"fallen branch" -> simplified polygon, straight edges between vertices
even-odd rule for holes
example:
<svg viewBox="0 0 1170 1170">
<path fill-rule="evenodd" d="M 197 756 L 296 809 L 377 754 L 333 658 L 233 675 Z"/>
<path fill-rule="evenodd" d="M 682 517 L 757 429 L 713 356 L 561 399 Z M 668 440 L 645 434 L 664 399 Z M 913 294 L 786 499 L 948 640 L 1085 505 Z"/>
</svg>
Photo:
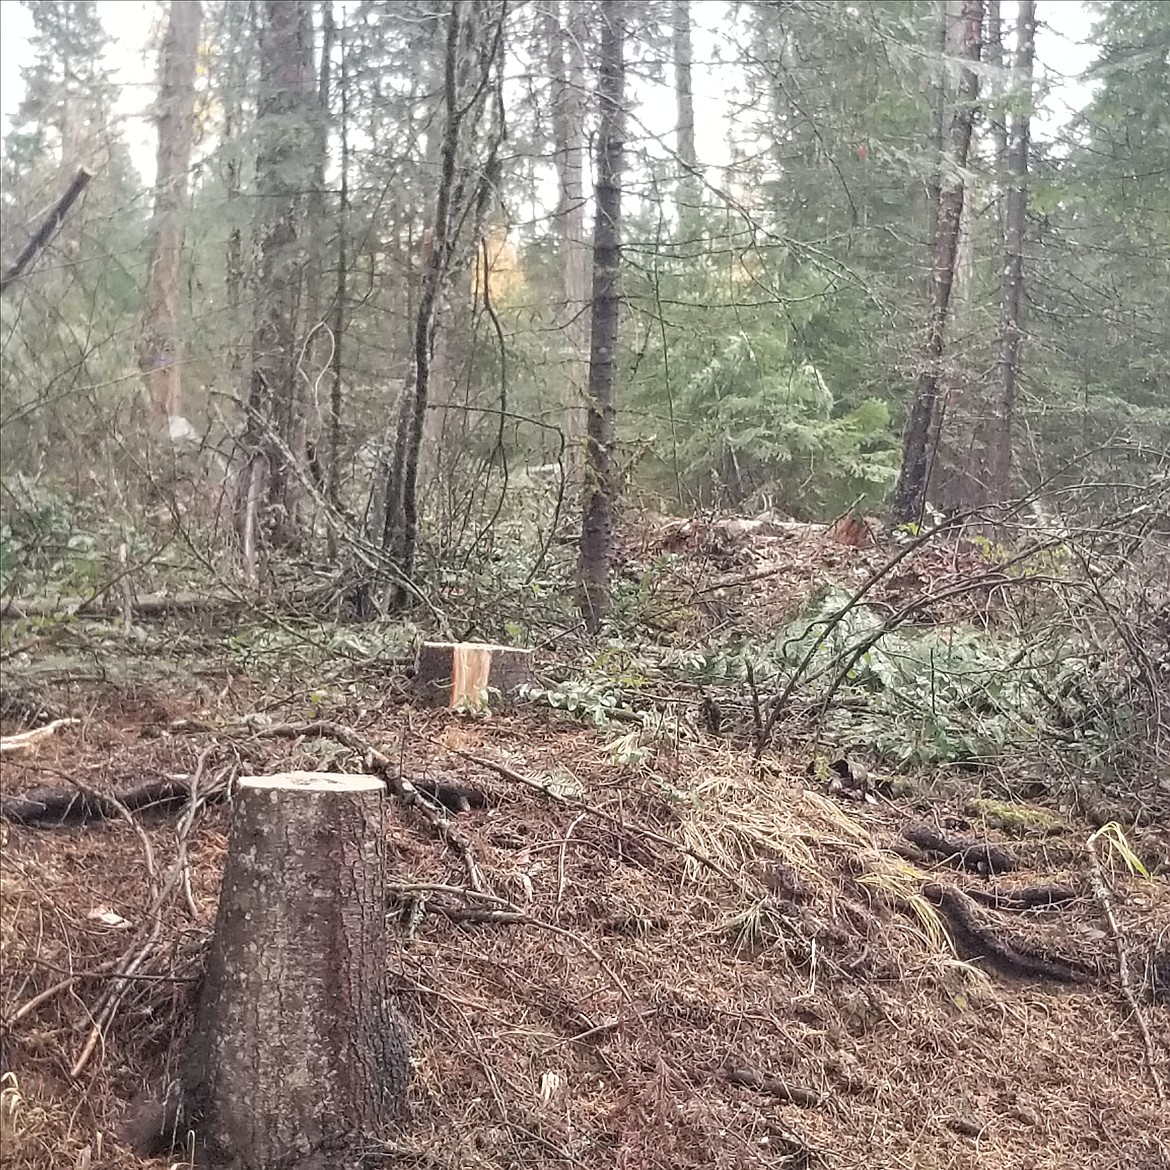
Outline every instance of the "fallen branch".
<svg viewBox="0 0 1170 1170">
<path fill-rule="evenodd" d="M 0 737 L 0 755 L 15 755 L 29 751 L 42 741 L 50 737 L 61 727 L 79 724 L 81 720 L 74 718 L 58 718 L 43 726 L 9 736 Z"/>
<path fill-rule="evenodd" d="M 805 1107 L 815 1108 L 825 1103 L 825 1095 L 814 1090 L 792 1085 L 772 1075 L 750 1067 L 728 1067 L 724 1071 L 727 1080 L 731 1083 L 751 1088 L 771 1096 Z"/>
<path fill-rule="evenodd" d="M 188 805 L 193 795 L 192 777 L 183 775 L 172 775 L 111 793 L 103 793 L 89 787 L 65 789 L 41 787 L 20 795 L 0 796 L 0 820 L 32 828 L 83 827 L 97 822 L 121 818 L 127 812 L 173 813 Z M 204 803 L 214 803 L 227 797 L 227 785 L 221 783 L 200 794 Z"/>
<path fill-rule="evenodd" d="M 1106 921 L 1113 944 L 1118 966 L 1118 977 L 1122 995 L 1131 1012 L 1141 1037 L 1148 1073 L 1159 1102 L 1164 1106 L 1167 1100 L 1165 1087 L 1157 1067 L 1153 1039 L 1133 988 L 1124 941 L 1097 850 L 1098 833 L 1094 833 L 1087 842 L 1090 883 L 1096 900 Z"/>
<path fill-rule="evenodd" d="M 483 891 L 484 885 L 470 841 L 454 827 L 449 818 L 447 802 L 428 795 L 402 773 L 400 767 L 388 756 L 366 741 L 350 728 L 330 721 L 318 721 L 261 726 L 245 721 L 246 728 L 255 736 L 293 738 L 331 738 L 363 757 L 367 767 L 382 778 L 393 795 L 404 804 L 419 811 L 441 839 L 462 860 L 472 889 Z M 444 791 L 453 803 L 465 798 L 464 790 L 452 791 L 431 782 L 436 791 Z"/>
<path fill-rule="evenodd" d="M 110 598 L 104 595 L 117 581 L 107 584 L 101 593 L 87 598 L 72 596 L 10 599 L 0 611 L 0 619 L 17 620 L 40 617 L 64 619 L 87 616 L 125 618 L 126 603 L 123 597 Z M 131 601 L 130 612 L 137 617 L 160 617 L 183 613 L 230 611 L 237 610 L 247 605 L 245 600 L 235 595 L 223 594 L 204 595 L 191 592 L 159 593 L 140 595 Z"/>
</svg>

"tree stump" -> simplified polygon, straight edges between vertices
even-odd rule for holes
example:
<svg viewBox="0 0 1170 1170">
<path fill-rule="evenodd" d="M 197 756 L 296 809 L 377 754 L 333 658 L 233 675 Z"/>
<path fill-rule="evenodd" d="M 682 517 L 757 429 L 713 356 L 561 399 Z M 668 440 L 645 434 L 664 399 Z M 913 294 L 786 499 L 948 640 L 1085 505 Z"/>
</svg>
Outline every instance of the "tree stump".
<svg viewBox="0 0 1170 1170">
<path fill-rule="evenodd" d="M 532 677 L 532 651 L 483 643 L 458 643 L 424 642 L 419 648 L 416 665 L 415 686 L 420 699 L 425 705 L 476 710 L 485 706 L 489 687 L 505 696 L 513 694 Z"/>
<path fill-rule="evenodd" d="M 357 1164 L 358 1150 L 385 1134 L 388 1124 L 406 1116 L 407 1034 L 388 997 L 382 781 L 372 776 L 294 772 L 240 780 L 218 915 L 185 1075 L 179 1138 L 194 1130 L 198 1162 L 226 1170 L 320 1170 Z"/>
</svg>

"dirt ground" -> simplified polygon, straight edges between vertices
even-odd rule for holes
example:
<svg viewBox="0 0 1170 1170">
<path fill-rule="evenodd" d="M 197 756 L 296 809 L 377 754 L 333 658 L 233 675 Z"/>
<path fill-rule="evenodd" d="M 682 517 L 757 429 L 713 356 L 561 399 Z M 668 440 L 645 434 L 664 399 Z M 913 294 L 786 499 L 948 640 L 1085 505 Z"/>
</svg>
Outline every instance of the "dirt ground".
<svg viewBox="0 0 1170 1170">
<path fill-rule="evenodd" d="M 393 984 L 413 1035 L 412 1118 L 376 1164 L 440 1168 L 869 1167 L 908 1170 L 1155 1170 L 1170 1167 L 1170 1113 L 1160 1096 L 1170 1079 L 1170 890 L 1165 872 L 1142 876 L 1099 847 L 1117 931 L 1104 914 L 1085 843 L 1094 827 L 1063 816 L 1010 832 L 974 817 L 954 792 L 912 782 L 860 802 L 835 789 L 798 743 L 762 759 L 716 735 L 650 735 L 621 724 L 595 730 L 541 708 L 488 717 L 414 710 L 396 673 L 307 701 L 308 685 L 278 695 L 210 658 L 205 670 L 167 681 L 61 671 L 47 684 L 60 710 L 81 715 L 28 753 L 4 759 L 0 790 L 5 800 L 42 786 L 116 792 L 141 782 L 199 774 L 204 785 L 287 768 L 362 771 L 364 761 L 333 738 L 268 734 L 270 720 L 332 719 L 394 758 L 411 779 L 471 784 L 485 800 L 453 818 L 493 894 L 516 907 L 510 921 L 477 921 L 464 858 L 439 839 L 427 817 L 389 800 L 386 817 L 392 883 Z M 176 860 L 177 812 L 79 827 L 31 828 L 0 822 L 1 1162 L 24 1168 L 168 1166 L 136 1159 L 116 1137 L 133 1099 L 172 1076 L 184 1043 L 230 830 L 229 805 L 210 805 L 186 835 L 189 878 L 152 914 L 150 883 Z M 999 842 L 1019 867 L 993 877 L 910 849 L 902 831 L 917 824 L 947 838 Z M 1021 910 L 1007 896 L 1040 887 L 1065 889 L 1060 905 Z M 8 736 L 44 719 L 44 713 L 9 702 L 0 729 Z M 132 952 L 143 957 L 123 996 L 111 1001 L 113 967 Z M 946 910 L 957 899 L 975 915 L 975 929 Z M 1125 984 L 1118 973 L 1118 944 L 1128 960 Z"/>
</svg>

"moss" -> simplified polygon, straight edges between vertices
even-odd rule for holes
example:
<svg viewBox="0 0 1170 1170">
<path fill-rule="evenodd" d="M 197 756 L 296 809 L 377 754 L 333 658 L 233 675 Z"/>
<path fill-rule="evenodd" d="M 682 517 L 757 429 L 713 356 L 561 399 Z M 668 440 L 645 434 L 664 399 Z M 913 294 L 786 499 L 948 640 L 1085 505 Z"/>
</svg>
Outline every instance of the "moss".
<svg viewBox="0 0 1170 1170">
<path fill-rule="evenodd" d="M 1005 802 L 990 799 L 978 798 L 967 802 L 965 811 L 969 816 L 978 817 L 989 826 L 1014 837 L 1043 836 L 1059 833 L 1066 828 L 1065 822 L 1052 812 L 1033 805 Z"/>
</svg>

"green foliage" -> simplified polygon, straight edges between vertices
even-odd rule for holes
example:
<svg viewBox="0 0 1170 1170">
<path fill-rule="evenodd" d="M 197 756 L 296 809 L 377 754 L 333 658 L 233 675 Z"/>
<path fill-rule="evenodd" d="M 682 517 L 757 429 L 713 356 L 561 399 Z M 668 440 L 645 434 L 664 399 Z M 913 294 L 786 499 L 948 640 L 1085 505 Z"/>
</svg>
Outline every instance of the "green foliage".
<svg viewBox="0 0 1170 1170">
<path fill-rule="evenodd" d="M 597 727 L 609 726 L 611 714 L 622 704 L 622 695 L 619 689 L 607 684 L 588 680 L 567 680 L 547 688 L 526 685 L 520 690 L 522 698 L 574 716 Z"/>
<path fill-rule="evenodd" d="M 1124 706 L 1099 702 L 1092 684 L 1091 651 L 1070 631 L 1027 641 L 975 630 L 900 627 L 882 634 L 884 614 L 862 604 L 839 616 L 849 596 L 831 588 L 769 643 L 733 646 L 708 652 L 666 652 L 661 666 L 705 685 L 744 685 L 749 662 L 759 687 L 774 694 L 809 659 L 793 702 L 815 705 L 828 697 L 828 688 L 860 647 L 867 646 L 830 699 L 826 717 L 831 734 L 844 744 L 865 743 L 892 766 L 989 763 L 1016 749 L 1033 751 L 1049 742 L 1070 745 L 1069 726 L 1077 728 L 1071 747 L 1089 772 L 1107 768 L 1110 749 L 1123 735 L 1131 718 Z"/>
<path fill-rule="evenodd" d="M 98 584 L 110 565 L 104 553 L 117 543 L 120 534 L 92 503 L 72 497 L 55 488 L 17 474 L 0 484 L 5 503 L 0 531 L 0 591 L 18 593 L 51 585 L 64 592 L 83 593 L 87 587 Z"/>
</svg>

